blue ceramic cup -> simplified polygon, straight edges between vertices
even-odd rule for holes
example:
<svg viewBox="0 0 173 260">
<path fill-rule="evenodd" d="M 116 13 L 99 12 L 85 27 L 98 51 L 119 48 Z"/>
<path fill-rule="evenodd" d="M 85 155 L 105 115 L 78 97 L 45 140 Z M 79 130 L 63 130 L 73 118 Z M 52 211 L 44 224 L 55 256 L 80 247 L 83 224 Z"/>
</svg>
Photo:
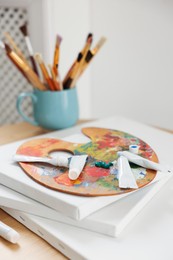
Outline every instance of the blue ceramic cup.
<svg viewBox="0 0 173 260">
<path fill-rule="evenodd" d="M 79 112 L 77 92 L 76 87 L 74 88 L 61 91 L 41 91 L 36 89 L 32 92 L 24 92 L 20 94 L 17 98 L 17 104 L 16 102 L 17 109 L 22 118 L 26 121 L 34 125 L 43 127 L 43 128 L 55 130 L 58 129 L 63 129 L 75 125 L 79 117 Z M 29 98 L 27 97 L 31 98 L 32 102 L 33 110 L 33 114 L 34 118 L 32 119 L 25 114 L 22 109 L 22 104 L 25 98 Z"/>
</svg>

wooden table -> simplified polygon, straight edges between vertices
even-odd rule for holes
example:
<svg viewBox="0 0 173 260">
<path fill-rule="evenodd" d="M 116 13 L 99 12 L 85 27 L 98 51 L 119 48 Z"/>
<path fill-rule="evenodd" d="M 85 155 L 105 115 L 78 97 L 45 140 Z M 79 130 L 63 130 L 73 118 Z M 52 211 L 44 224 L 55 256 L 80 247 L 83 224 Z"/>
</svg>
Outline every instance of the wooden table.
<svg viewBox="0 0 173 260">
<path fill-rule="evenodd" d="M 21 238 L 18 244 L 12 244 L 0 237 L 0 259 L 4 260 L 13 259 L 21 260 L 25 259 L 25 260 L 29 259 L 36 260 L 34 259 L 40 260 L 40 259 L 44 260 L 51 259 L 51 260 L 56 259 L 68 259 L 59 252 L 59 251 L 55 249 L 45 241 L 10 216 L 6 213 L 0 209 L 0 220 L 6 224 L 10 226 L 20 233 Z M 0 127 L 0 145 L 8 143 L 22 139 L 43 134 L 50 131 L 28 124 L 24 122 L 12 125 L 7 125 Z M 78 122 L 82 123 L 83 121 Z"/>
</svg>

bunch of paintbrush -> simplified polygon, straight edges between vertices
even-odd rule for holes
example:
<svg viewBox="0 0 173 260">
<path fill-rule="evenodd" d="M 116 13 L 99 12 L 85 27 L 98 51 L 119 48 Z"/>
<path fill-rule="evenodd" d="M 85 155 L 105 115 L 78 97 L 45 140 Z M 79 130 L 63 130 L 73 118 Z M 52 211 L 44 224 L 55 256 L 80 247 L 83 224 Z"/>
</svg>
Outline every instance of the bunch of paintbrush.
<svg viewBox="0 0 173 260">
<path fill-rule="evenodd" d="M 98 42 L 95 47 L 91 50 L 90 49 L 93 40 L 93 36 L 92 34 L 88 34 L 85 45 L 81 52 L 78 54 L 77 58 L 67 73 L 63 81 L 63 87 L 64 89 L 73 88 L 76 84 L 77 81 L 84 71 L 88 66 L 93 58 L 103 45 L 105 43 L 106 39 L 105 37 L 102 37 Z"/>
<path fill-rule="evenodd" d="M 4 35 L 6 40 L 8 43 L 9 44 L 1 42 L 0 46 L 3 48 L 6 53 L 7 56 L 18 69 L 22 74 L 28 81 L 28 82 L 32 84 L 32 86 L 40 90 L 46 90 L 46 87 L 42 82 L 39 77 L 37 73 L 29 63 L 20 49 L 17 45 L 14 40 L 9 33 L 5 33 Z"/>
<path fill-rule="evenodd" d="M 93 58 L 100 49 L 106 40 L 103 36 L 92 50 L 90 48 L 93 40 L 93 36 L 90 32 L 87 37 L 85 44 L 83 48 L 79 53 L 76 59 L 67 73 L 63 81 L 61 81 L 59 73 L 59 64 L 60 50 L 60 46 L 62 39 L 59 35 L 56 38 L 54 53 L 53 61 L 53 65 L 48 65 L 48 68 L 42 58 L 41 54 L 38 53 L 34 54 L 31 42 L 28 34 L 27 25 L 25 24 L 19 28 L 24 37 L 28 51 L 29 55 L 30 63 L 26 58 L 9 33 L 5 33 L 5 37 L 8 42 L 8 44 L 0 41 L 0 47 L 4 49 L 8 57 L 18 69 L 22 74 L 34 87 L 44 91 L 45 90 L 58 91 L 75 87 L 77 81 L 89 64 Z"/>
<path fill-rule="evenodd" d="M 19 70 L 22 74 L 28 81 L 30 83 L 36 88 L 40 89 L 41 90 L 46 90 L 46 88 L 42 82 L 41 82 L 39 78 L 32 69 L 28 63 L 23 57 L 18 54 L 13 50 L 11 48 L 8 44 L 1 42 L 1 46 L 6 52 L 6 54 L 13 63 Z"/>
</svg>

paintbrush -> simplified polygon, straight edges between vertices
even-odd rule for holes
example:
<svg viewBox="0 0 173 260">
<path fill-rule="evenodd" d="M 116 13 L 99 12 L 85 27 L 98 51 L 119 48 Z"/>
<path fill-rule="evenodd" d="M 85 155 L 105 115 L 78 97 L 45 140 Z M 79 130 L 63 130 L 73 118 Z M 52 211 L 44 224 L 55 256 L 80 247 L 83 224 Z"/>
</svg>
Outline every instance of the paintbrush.
<svg viewBox="0 0 173 260">
<path fill-rule="evenodd" d="M 33 50 L 29 36 L 27 28 L 27 24 L 25 24 L 19 28 L 24 36 L 27 48 L 28 48 L 29 56 L 30 54 L 30 60 L 34 71 L 38 76 L 39 74 L 37 68 L 36 62 L 35 62 L 34 58 L 34 54 Z"/>
<path fill-rule="evenodd" d="M 74 69 L 75 66 L 77 62 L 78 58 L 77 56 L 77 58 L 68 71 L 63 81 L 63 87 L 64 89 L 68 89 L 69 88 L 67 82 L 70 77 L 71 74 L 73 69 Z M 82 55 L 80 54 L 77 55 L 79 56 L 80 55 L 82 59 Z"/>
<path fill-rule="evenodd" d="M 97 53 L 106 41 L 106 38 L 105 37 L 101 37 L 97 44 L 96 45 L 92 50 L 91 53 L 92 57 Z M 86 58 L 90 60 L 89 61 L 92 59 L 88 57 Z"/>
<path fill-rule="evenodd" d="M 56 88 L 53 81 L 50 77 L 47 69 L 45 64 L 44 64 L 43 60 L 41 56 L 41 54 L 37 53 L 35 55 L 35 59 L 36 59 L 39 65 L 42 72 L 43 77 L 45 81 L 48 85 L 49 88 L 51 88 L 49 89 L 53 91 L 57 89 Z"/>
<path fill-rule="evenodd" d="M 86 56 L 85 61 L 82 68 L 81 69 L 79 76 L 80 77 L 84 71 L 86 69 L 93 58 L 101 48 L 104 44 L 106 42 L 106 38 L 105 37 L 101 37 L 101 38 L 93 49 L 88 51 L 87 55 Z"/>
<path fill-rule="evenodd" d="M 7 56 L 10 60 L 17 68 L 19 70 L 29 83 L 31 83 L 25 74 L 20 68 L 16 62 L 9 56 L 11 55 L 8 55 L 7 51 L 6 54 Z M 1 40 L 0 42 L 0 46 L 5 52 L 5 46 L 3 42 Z"/>
<path fill-rule="evenodd" d="M 84 47 L 81 52 L 83 56 L 84 59 L 91 45 L 93 39 L 93 35 L 90 33 L 89 33 L 86 39 L 86 41 Z"/>
<path fill-rule="evenodd" d="M 61 91 L 62 89 L 62 84 L 59 78 L 59 74 L 57 78 L 56 76 L 53 69 L 51 65 L 50 64 L 48 65 L 52 78 L 53 82 L 56 88 L 56 90 Z"/>
<path fill-rule="evenodd" d="M 79 67 L 80 60 L 82 59 L 82 55 L 83 54 L 79 53 L 77 59 L 73 65 L 70 71 L 68 78 L 66 80 L 63 84 L 63 88 L 65 89 L 69 89 L 77 72 Z"/>
<path fill-rule="evenodd" d="M 6 43 L 5 45 L 5 49 L 8 56 L 9 56 L 11 60 L 13 60 L 16 65 L 17 63 L 17 65 L 20 69 L 21 70 L 25 73 L 27 77 L 34 87 L 39 89 L 42 90 L 46 90 L 46 88 L 39 79 L 30 66 L 23 61 L 16 53 L 12 50 L 11 49 Z"/>
<path fill-rule="evenodd" d="M 93 37 L 94 36 L 90 33 L 91 34 L 88 34 L 85 45 L 81 53 L 82 53 L 82 58 L 79 63 L 78 68 L 78 70 L 76 72 L 72 82 L 71 83 L 70 88 L 73 88 L 76 84 L 76 82 L 80 74 L 80 72 L 82 68 L 85 61 L 86 56 L 89 50 L 92 43 Z"/>
<path fill-rule="evenodd" d="M 14 50 L 19 57 L 28 65 L 29 65 L 27 60 L 26 59 L 24 55 L 20 49 L 17 45 L 14 40 L 8 32 L 5 32 L 4 35 L 7 40 Z"/>
<path fill-rule="evenodd" d="M 75 79 L 79 72 L 80 68 L 81 64 L 82 65 L 86 55 L 89 49 L 92 42 L 92 33 L 88 34 L 86 42 L 84 47 L 80 53 L 79 53 L 77 58 L 66 75 L 63 81 L 63 85 L 64 89 L 66 89 L 70 88 Z"/>
<path fill-rule="evenodd" d="M 53 70 L 55 75 L 58 76 L 58 67 L 59 63 L 60 49 L 60 44 L 62 40 L 61 36 L 57 35 L 56 40 L 54 54 L 53 66 Z"/>
</svg>

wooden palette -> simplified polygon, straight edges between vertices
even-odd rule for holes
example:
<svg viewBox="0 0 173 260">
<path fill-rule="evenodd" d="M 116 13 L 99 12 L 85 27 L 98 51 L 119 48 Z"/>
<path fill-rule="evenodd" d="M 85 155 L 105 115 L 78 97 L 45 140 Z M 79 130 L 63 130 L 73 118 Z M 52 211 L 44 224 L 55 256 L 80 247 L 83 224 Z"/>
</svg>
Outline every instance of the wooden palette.
<svg viewBox="0 0 173 260">
<path fill-rule="evenodd" d="M 132 191 L 132 189 L 120 189 L 118 186 L 117 169 L 105 169 L 94 166 L 96 161 L 112 162 L 117 159 L 117 151 L 128 150 L 130 144 L 135 144 L 139 145 L 139 151 L 140 155 L 152 161 L 158 162 L 157 156 L 150 146 L 140 139 L 127 133 L 121 131 L 94 127 L 84 128 L 83 127 L 82 132 L 91 139 L 91 142 L 83 144 L 68 142 L 58 139 L 45 138 L 41 139 L 36 139 L 26 142 L 17 149 L 17 154 L 45 157 L 49 156 L 50 153 L 54 151 L 67 151 L 75 155 L 84 154 L 88 154 L 88 160 L 81 174 L 77 180 L 73 181 L 68 178 L 68 169 L 63 167 L 57 167 L 42 163 L 19 163 L 23 169 L 32 179 L 49 188 L 63 192 L 84 196 L 95 196 L 116 195 Z M 156 171 L 152 170 L 147 170 L 143 168 L 132 165 L 132 170 L 136 176 L 137 182 L 139 188 L 145 186 L 154 179 L 156 175 Z"/>
</svg>

